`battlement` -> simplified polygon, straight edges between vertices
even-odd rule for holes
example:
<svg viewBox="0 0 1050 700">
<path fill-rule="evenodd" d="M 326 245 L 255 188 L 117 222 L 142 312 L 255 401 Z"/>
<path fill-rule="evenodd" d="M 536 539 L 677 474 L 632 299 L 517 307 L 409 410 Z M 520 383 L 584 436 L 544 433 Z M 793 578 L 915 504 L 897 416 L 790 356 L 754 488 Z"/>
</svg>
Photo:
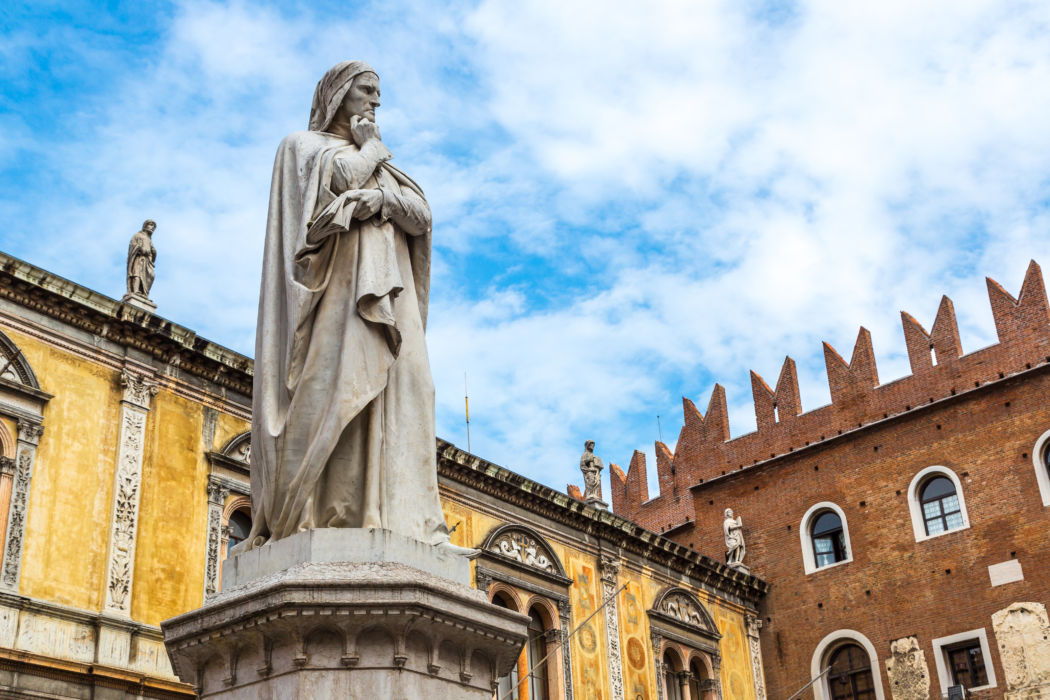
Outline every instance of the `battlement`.
<svg viewBox="0 0 1050 700">
<path fill-rule="evenodd" d="M 832 403 L 808 412 L 802 411 L 796 367 L 792 358 L 786 357 L 774 390 L 753 370 L 751 380 L 757 430 L 730 440 L 725 389 L 716 383 L 705 414 L 701 414 L 692 401 L 683 397 L 684 424 L 674 453 L 660 441 L 655 444 L 660 495 L 649 500 L 644 453 L 635 451 L 626 474 L 616 464 L 610 467 L 612 506 L 617 514 L 646 524 L 648 512 L 666 514 L 666 499 L 676 499 L 695 485 L 820 442 L 1042 364 L 1050 364 L 1050 309 L 1039 264 L 1031 261 L 1017 299 L 992 279 L 986 281 L 999 342 L 964 356 L 953 304 L 943 296 L 929 332 L 908 312 L 900 312 L 912 374 L 880 386 L 870 332 L 861 326 L 848 364 L 829 343 L 822 344 Z"/>
</svg>

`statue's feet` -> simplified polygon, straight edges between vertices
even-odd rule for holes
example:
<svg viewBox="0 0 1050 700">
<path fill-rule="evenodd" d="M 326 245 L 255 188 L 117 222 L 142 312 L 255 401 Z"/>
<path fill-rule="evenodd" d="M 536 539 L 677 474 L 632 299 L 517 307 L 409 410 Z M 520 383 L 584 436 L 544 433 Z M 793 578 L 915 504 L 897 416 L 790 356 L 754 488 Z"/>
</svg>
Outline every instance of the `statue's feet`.
<svg viewBox="0 0 1050 700">
<path fill-rule="evenodd" d="M 481 549 L 467 548 L 458 546 L 453 544 L 449 541 L 445 541 L 435 545 L 440 551 L 458 556 L 466 557 L 468 559 L 472 560 L 478 557 L 481 553 Z"/>
</svg>

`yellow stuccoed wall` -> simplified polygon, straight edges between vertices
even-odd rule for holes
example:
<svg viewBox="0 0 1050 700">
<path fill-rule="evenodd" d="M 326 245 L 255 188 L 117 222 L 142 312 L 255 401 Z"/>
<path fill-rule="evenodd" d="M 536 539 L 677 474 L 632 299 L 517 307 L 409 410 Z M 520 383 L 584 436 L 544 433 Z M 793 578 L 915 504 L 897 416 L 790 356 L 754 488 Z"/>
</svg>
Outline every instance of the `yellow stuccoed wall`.
<svg viewBox="0 0 1050 700">
<path fill-rule="evenodd" d="M 168 618 L 199 606 L 203 598 L 207 508 L 207 483 L 208 465 L 201 442 L 204 406 L 161 389 L 154 398 L 149 417 L 143 465 L 131 614 L 133 619 L 155 625 Z"/>
<path fill-rule="evenodd" d="M 88 610 L 102 609 L 108 530 L 104 525 L 110 518 L 121 390 L 118 373 L 67 352 L 4 328 L 4 332 L 18 345 L 40 381 L 43 390 L 55 395 L 44 409 L 44 433 L 37 451 L 28 511 L 20 592 L 26 595 Z"/>
</svg>

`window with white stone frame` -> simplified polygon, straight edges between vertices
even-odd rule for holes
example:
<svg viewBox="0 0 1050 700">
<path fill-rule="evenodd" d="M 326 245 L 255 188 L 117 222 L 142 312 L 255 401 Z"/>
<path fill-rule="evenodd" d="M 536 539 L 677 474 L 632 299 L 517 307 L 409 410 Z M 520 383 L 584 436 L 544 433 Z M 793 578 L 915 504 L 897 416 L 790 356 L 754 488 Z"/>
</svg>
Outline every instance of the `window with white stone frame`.
<svg viewBox="0 0 1050 700">
<path fill-rule="evenodd" d="M 1035 444 L 1032 454 L 1037 484 L 1043 506 L 1050 506 L 1050 430 L 1040 436 Z"/>
<path fill-rule="evenodd" d="M 918 542 L 969 528 L 970 526 L 962 483 L 954 471 L 944 466 L 930 466 L 918 472 L 911 481 L 908 492 L 908 502 L 915 539 Z"/>
<path fill-rule="evenodd" d="M 997 687 L 997 683 L 985 629 L 981 628 L 932 640 L 936 666 L 942 695 L 946 695 L 950 686 L 961 685 L 969 691 L 985 690 Z"/>
<path fill-rule="evenodd" d="M 799 529 L 804 570 L 807 575 L 819 570 L 851 562 L 853 558 L 846 515 L 839 506 L 831 502 L 821 502 L 810 507 L 803 517 Z"/>
</svg>

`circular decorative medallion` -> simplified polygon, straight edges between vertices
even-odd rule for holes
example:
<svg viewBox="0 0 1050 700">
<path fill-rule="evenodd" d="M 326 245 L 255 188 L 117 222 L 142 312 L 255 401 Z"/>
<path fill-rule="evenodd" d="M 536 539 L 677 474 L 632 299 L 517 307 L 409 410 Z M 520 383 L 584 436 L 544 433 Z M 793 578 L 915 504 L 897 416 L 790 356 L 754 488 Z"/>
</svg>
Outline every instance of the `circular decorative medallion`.
<svg viewBox="0 0 1050 700">
<path fill-rule="evenodd" d="M 645 653 L 643 644 L 635 637 L 629 638 L 626 646 L 628 661 L 633 668 L 640 670 L 645 667 Z"/>
</svg>

